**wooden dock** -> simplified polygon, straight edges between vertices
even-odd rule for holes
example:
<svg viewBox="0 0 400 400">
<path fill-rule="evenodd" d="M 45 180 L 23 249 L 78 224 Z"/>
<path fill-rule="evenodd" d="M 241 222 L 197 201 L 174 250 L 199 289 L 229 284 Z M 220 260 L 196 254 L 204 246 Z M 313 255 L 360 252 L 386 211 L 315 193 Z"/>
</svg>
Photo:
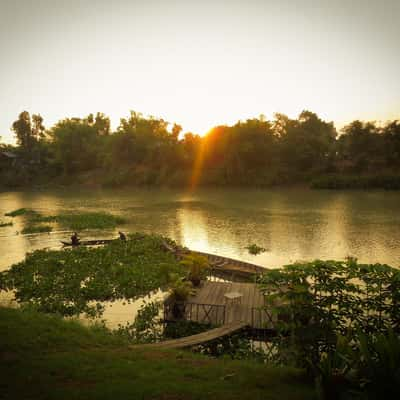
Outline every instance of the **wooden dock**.
<svg viewBox="0 0 400 400">
<path fill-rule="evenodd" d="M 181 319 L 210 325 L 243 324 L 254 329 L 273 329 L 273 325 L 276 320 L 265 308 L 265 304 L 264 297 L 258 286 L 254 283 L 226 282 L 217 282 L 205 281 L 200 288 L 197 289 L 195 295 L 190 297 L 185 303 L 179 304 L 173 304 L 165 303 L 165 308 L 164 320 L 170 321 Z M 223 296 L 230 292 L 237 292 L 243 295 L 239 300 L 232 301 Z"/>
<path fill-rule="evenodd" d="M 208 342 L 221 337 L 227 336 L 233 333 L 241 330 L 245 328 L 246 324 L 238 322 L 235 323 L 227 324 L 220 327 L 203 332 L 202 333 L 177 339 L 169 340 L 156 343 L 147 344 L 143 345 L 138 345 L 130 346 L 131 349 L 142 348 L 161 348 L 165 349 L 180 348 L 190 347 L 196 345 Z"/>
<path fill-rule="evenodd" d="M 217 271 L 223 271 L 231 273 L 235 273 L 240 275 L 253 276 L 261 274 L 266 271 L 266 268 L 258 265 L 238 260 L 232 259 L 231 258 L 203 252 L 190 250 L 192 251 L 190 252 L 206 257 L 210 263 L 213 269 Z"/>
</svg>

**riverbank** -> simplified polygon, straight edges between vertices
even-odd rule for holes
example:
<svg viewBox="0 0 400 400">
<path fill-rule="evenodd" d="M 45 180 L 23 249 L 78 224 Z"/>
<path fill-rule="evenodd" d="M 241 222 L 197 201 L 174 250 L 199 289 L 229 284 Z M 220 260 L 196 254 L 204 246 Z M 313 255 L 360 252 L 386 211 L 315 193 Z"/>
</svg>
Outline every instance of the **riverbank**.
<svg viewBox="0 0 400 400">
<path fill-rule="evenodd" d="M 26 171 L 22 174 L 15 171 L 0 172 L 0 191 L 13 190 L 30 190 L 34 189 L 43 190 L 52 190 L 76 188 L 81 189 L 98 189 L 105 188 L 116 189 L 139 188 L 143 187 L 156 188 L 184 189 L 189 187 L 193 188 L 192 175 L 192 170 L 181 170 L 167 174 L 160 171 L 142 167 L 111 171 L 99 168 L 71 175 L 56 175 L 42 171 L 30 172 Z M 251 179 L 236 183 L 228 181 L 213 170 L 204 170 L 201 177 L 196 183 L 196 187 L 205 189 L 210 188 L 233 189 L 237 188 L 250 189 L 295 188 L 300 188 L 342 190 L 346 189 L 365 190 L 383 189 L 388 190 L 400 190 L 400 173 L 391 171 L 381 171 L 377 173 L 334 173 L 318 174 L 295 172 L 289 172 L 276 175 L 261 176 L 257 179 Z"/>
<path fill-rule="evenodd" d="M 65 321 L 58 317 L 32 312 L 25 312 L 12 309 L 0 308 L 0 386 L 3 399 L 108 399 L 112 398 L 153 399 L 206 399 L 210 398 L 229 399 L 311 399 L 315 398 L 312 384 L 307 382 L 300 371 L 292 368 L 278 368 L 252 362 L 224 360 L 218 360 L 181 351 L 143 350 L 129 350 L 127 342 L 110 334 L 107 330 L 98 327 L 87 328 L 74 321 Z"/>
</svg>

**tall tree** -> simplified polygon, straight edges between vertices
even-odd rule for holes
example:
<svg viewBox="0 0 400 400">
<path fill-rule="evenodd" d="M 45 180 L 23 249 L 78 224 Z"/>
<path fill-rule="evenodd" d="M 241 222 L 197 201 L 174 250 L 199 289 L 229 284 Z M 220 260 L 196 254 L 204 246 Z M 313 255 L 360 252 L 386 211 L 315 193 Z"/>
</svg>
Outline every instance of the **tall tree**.
<svg viewBox="0 0 400 400">
<path fill-rule="evenodd" d="M 21 148 L 25 158 L 30 159 L 36 158 L 40 161 L 40 150 L 37 148 L 40 141 L 42 141 L 45 137 L 45 128 L 43 124 L 43 118 L 38 114 L 33 114 L 31 117 L 28 111 L 24 111 L 19 114 L 18 118 L 12 125 L 12 129 L 16 135 L 17 143 Z"/>
</svg>

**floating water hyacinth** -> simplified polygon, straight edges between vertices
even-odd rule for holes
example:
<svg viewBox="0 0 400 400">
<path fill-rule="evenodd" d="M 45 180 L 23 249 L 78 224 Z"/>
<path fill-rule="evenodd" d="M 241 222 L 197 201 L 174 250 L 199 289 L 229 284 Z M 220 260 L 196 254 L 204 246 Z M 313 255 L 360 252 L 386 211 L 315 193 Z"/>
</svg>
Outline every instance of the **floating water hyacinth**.
<svg viewBox="0 0 400 400">
<path fill-rule="evenodd" d="M 252 244 L 246 247 L 246 248 L 250 254 L 255 255 L 257 255 L 261 253 L 266 251 L 266 249 L 255 244 Z"/>
</svg>

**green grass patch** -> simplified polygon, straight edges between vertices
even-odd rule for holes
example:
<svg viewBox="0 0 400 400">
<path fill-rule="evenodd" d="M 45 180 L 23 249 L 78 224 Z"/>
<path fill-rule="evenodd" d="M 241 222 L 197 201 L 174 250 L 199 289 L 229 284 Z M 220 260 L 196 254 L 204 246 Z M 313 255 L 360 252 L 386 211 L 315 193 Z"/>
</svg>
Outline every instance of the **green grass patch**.
<svg viewBox="0 0 400 400">
<path fill-rule="evenodd" d="M 14 225 L 13 224 L 13 222 L 0 222 L 0 227 L 5 227 Z"/>
<path fill-rule="evenodd" d="M 92 213 L 66 214 L 61 214 L 56 217 L 56 221 L 63 226 L 77 231 L 85 229 L 99 229 L 112 228 L 124 223 L 126 221 L 122 218 L 108 213 L 102 212 L 94 212 Z"/>
<path fill-rule="evenodd" d="M 194 355 L 187 351 L 169 351 L 137 349 L 129 349 L 126 342 L 101 328 L 86 328 L 73 321 L 65 321 L 58 317 L 48 316 L 39 313 L 0 308 L 0 383 L 2 399 L 80 399 L 84 400 L 101 399 L 205 399 L 216 398 L 224 400 L 230 399 L 253 400 L 257 399 L 274 400 L 292 400 L 315 399 L 313 387 L 306 381 L 302 372 L 298 369 L 268 366 L 264 364 L 229 360 L 217 360 L 198 355 Z"/>
<path fill-rule="evenodd" d="M 126 242 L 117 241 L 103 247 L 95 248 L 80 247 L 72 249 L 55 251 L 45 250 L 38 250 L 27 255 L 24 261 L 14 265 L 8 270 L 0 273 L 0 280 L 7 289 L 15 291 L 15 296 L 18 301 L 31 303 L 41 311 L 69 316 L 85 312 L 89 315 L 101 315 L 102 308 L 100 303 L 107 300 L 123 299 L 132 300 L 144 295 L 155 289 L 169 285 L 172 275 L 184 276 L 185 271 L 184 267 L 180 265 L 172 254 L 162 250 L 162 241 L 167 239 L 156 236 L 147 236 L 139 240 L 134 237 Z"/>
<path fill-rule="evenodd" d="M 41 233 L 50 232 L 52 231 L 52 227 L 48 225 L 29 225 L 22 229 L 22 234 L 26 234 Z"/>
</svg>

